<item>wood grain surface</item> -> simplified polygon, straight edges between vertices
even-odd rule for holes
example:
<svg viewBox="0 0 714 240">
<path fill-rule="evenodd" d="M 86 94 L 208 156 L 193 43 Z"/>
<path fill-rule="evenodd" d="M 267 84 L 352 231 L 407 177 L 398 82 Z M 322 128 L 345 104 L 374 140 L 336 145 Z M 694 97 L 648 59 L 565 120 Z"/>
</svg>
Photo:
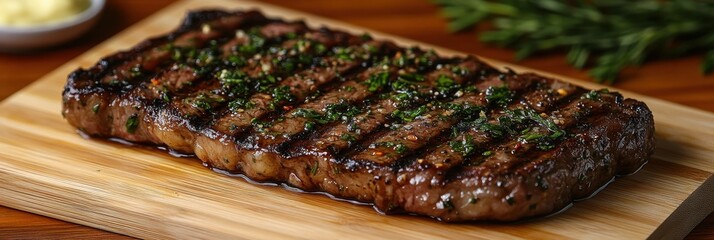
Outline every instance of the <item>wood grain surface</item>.
<svg viewBox="0 0 714 240">
<path fill-rule="evenodd" d="M 427 2 L 413 1 L 346 1 L 312 0 L 308 1 L 270 0 L 278 4 L 381 31 L 499 60 L 508 61 L 512 60 L 512 51 L 482 45 L 475 40 L 474 32 L 455 34 L 448 34 L 443 31 L 445 24 L 436 12 L 435 8 Z M 99 26 L 84 38 L 64 46 L 26 55 L 0 55 L 0 99 L 5 97 L 69 60 L 110 36 L 170 3 L 172 1 L 109 1 L 109 6 Z M 623 79 L 615 87 L 659 98 L 710 111 L 714 110 L 714 82 L 712 77 L 703 77 L 698 74 L 698 55 L 682 59 L 661 61 L 645 65 L 637 71 L 628 71 Z M 0 208 L 0 237 L 5 238 L 79 237 L 106 238 L 125 238 L 118 235 L 6 208 Z M 587 79 L 585 72 L 573 70 L 564 63 L 563 54 L 553 54 L 532 59 L 518 64 L 581 79 Z M 710 216 L 689 235 L 689 239 L 706 239 L 714 236 L 714 218 Z M 707 173 L 686 171 L 690 176 L 682 176 L 690 178 L 700 179 Z M 663 172 L 671 167 L 665 163 L 659 171 Z M 703 139 L 704 143 L 711 143 L 711 139 Z M 268 188 L 267 192 L 282 191 Z M 174 23 L 181 17 L 176 16 Z M 52 95 L 53 90 L 46 93 Z M 711 131 L 711 127 L 703 129 Z"/>
</svg>

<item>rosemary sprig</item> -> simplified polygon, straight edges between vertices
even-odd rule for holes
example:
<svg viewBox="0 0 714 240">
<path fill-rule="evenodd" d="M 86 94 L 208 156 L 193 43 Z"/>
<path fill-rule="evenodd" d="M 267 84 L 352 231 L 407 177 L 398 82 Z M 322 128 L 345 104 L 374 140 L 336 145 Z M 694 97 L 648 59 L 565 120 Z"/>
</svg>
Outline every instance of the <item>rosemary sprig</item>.
<svg viewBox="0 0 714 240">
<path fill-rule="evenodd" d="M 516 59 L 523 59 L 535 53 L 556 49 L 568 49 L 567 61 L 578 69 L 591 65 L 590 75 L 600 82 L 612 83 L 623 69 L 629 66 L 638 66 L 648 59 L 662 57 L 675 57 L 687 54 L 705 53 L 701 68 L 704 74 L 714 73 L 714 5 L 714 1 L 678 0 L 642 0 L 638 1 L 620 0 L 499 0 L 432 0 L 442 7 L 443 15 L 449 19 L 449 30 L 460 31 L 485 21 L 491 21 L 492 29 L 480 34 L 481 41 L 494 43 L 516 49 Z"/>
</svg>

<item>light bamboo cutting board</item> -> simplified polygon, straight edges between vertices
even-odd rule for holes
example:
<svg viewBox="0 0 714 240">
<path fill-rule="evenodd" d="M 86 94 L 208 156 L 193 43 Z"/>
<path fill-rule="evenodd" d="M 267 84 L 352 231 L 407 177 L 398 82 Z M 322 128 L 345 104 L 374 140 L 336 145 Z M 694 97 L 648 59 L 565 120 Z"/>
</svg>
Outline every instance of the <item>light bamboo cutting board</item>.
<svg viewBox="0 0 714 240">
<path fill-rule="evenodd" d="M 564 213 L 552 217 L 511 224 L 478 223 L 464 224 L 447 224 L 423 217 L 379 215 L 370 207 L 335 201 L 320 195 L 295 193 L 276 187 L 254 185 L 243 180 L 215 173 L 203 167 L 198 160 L 172 157 L 166 153 L 146 148 L 129 147 L 104 141 L 82 139 L 60 116 L 61 101 L 60 93 L 68 73 L 80 66 L 90 66 L 105 55 L 131 46 L 150 36 L 169 31 L 176 27 L 187 10 L 204 7 L 257 8 L 269 15 L 291 19 L 300 18 L 315 26 L 324 24 L 336 28 L 361 33 L 367 30 L 314 16 L 263 4 L 245 1 L 188 0 L 178 2 L 66 64 L 0 104 L 0 204 L 43 215 L 142 238 L 274 239 L 279 238 L 330 239 L 399 239 L 406 238 L 429 239 L 511 239 L 526 238 L 549 239 L 571 238 L 586 239 L 606 239 L 681 238 L 714 209 L 714 114 L 626 92 L 626 96 L 644 100 L 655 113 L 658 147 L 656 154 L 640 172 L 617 180 L 594 198 L 577 203 Z M 392 39 L 401 44 L 412 45 L 416 42 L 373 32 L 375 37 Z M 602 88 L 594 84 L 557 77 L 592 88 Z M 519 71 L 532 71 L 518 66 L 508 66 Z M 459 54 L 452 51 L 438 48 L 444 54 Z M 491 61 L 496 67 L 508 65 Z"/>
</svg>

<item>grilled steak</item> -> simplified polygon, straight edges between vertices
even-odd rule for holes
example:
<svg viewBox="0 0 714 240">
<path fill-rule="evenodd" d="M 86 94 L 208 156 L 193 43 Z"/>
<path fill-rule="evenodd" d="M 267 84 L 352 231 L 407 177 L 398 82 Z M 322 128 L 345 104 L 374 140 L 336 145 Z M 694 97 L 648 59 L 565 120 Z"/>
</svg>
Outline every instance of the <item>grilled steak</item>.
<svg viewBox="0 0 714 240">
<path fill-rule="evenodd" d="M 502 72 L 471 56 L 446 58 L 417 47 L 403 48 L 392 43 L 324 28 L 312 29 L 303 23 L 267 18 L 257 11 L 237 12 L 205 10 L 190 13 L 181 26 L 170 34 L 145 41 L 132 49 L 106 57 L 89 69 L 78 69 L 70 75 L 63 93 L 63 114 L 70 124 L 92 136 L 121 138 L 129 141 L 164 146 L 181 152 L 194 154 L 209 167 L 235 173 L 241 173 L 254 180 L 284 183 L 306 191 L 322 191 L 341 198 L 371 203 L 380 211 L 419 214 L 450 221 L 485 220 L 508 221 L 555 212 L 576 199 L 587 197 L 617 175 L 632 173 L 641 167 L 654 150 L 654 131 L 652 114 L 644 103 L 604 90 L 587 90 L 571 84 L 528 73 Z"/>
</svg>

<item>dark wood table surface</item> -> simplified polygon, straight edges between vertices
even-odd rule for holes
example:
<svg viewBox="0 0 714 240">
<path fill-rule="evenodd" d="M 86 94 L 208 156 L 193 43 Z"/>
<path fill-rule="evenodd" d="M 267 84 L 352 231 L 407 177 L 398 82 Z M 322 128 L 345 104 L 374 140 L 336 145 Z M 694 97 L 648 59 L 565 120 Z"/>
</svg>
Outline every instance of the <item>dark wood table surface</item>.
<svg viewBox="0 0 714 240">
<path fill-rule="evenodd" d="M 439 14 L 437 8 L 428 1 L 398 0 L 372 0 L 350 1 L 318 0 L 265 0 L 274 4 L 338 20 L 392 34 L 508 62 L 513 62 L 513 51 L 493 46 L 485 45 L 477 41 L 475 30 L 454 34 L 445 32 L 446 23 Z M 64 45 L 32 53 L 18 54 L 0 54 L 0 100 L 5 98 L 94 46 L 175 1 L 172 0 L 109 0 L 105 11 L 98 25 L 87 34 L 79 39 Z M 696 54 L 685 58 L 650 62 L 637 69 L 629 69 L 625 71 L 622 80 L 613 85 L 616 87 L 707 111 L 714 111 L 714 76 L 705 77 L 700 74 L 699 65 L 701 54 Z M 12 209 L 0 205 L 0 239 L 70 238 L 124 239 L 129 237 Z M 523 66 L 555 73 L 579 79 L 591 80 L 585 71 L 577 70 L 567 65 L 563 53 L 554 53 L 535 57 L 518 63 Z M 711 214 L 688 235 L 686 239 L 714 239 L 714 214 Z"/>
</svg>

